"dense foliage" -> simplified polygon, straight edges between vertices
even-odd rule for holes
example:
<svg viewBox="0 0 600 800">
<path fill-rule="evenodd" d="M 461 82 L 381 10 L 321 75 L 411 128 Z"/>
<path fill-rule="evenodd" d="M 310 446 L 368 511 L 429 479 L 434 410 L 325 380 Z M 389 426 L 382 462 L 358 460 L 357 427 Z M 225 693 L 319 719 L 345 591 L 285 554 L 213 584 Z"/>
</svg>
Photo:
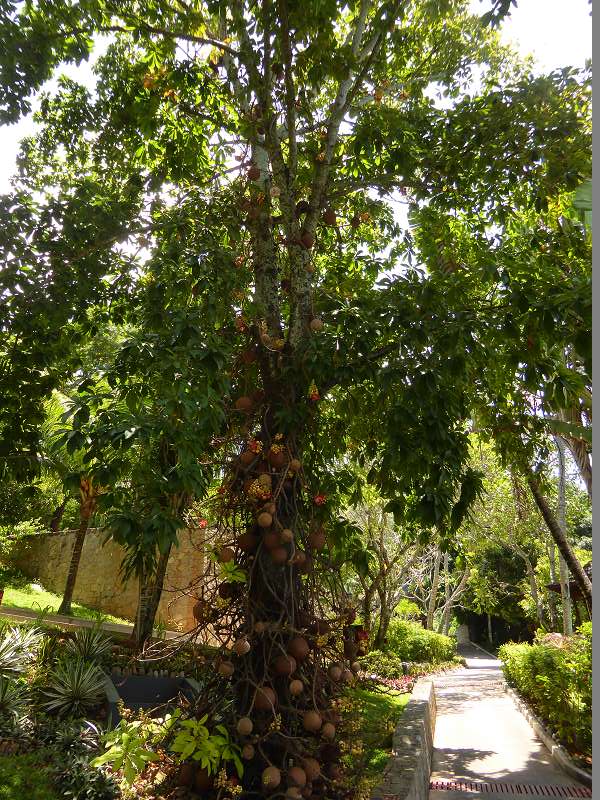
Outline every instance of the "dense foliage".
<svg viewBox="0 0 600 800">
<path fill-rule="evenodd" d="M 581 756 L 591 756 L 592 738 L 591 718 L 592 706 L 592 623 L 586 623 L 579 630 L 577 635 L 565 641 L 559 635 L 547 634 L 533 644 L 505 644 L 500 648 L 499 655 L 507 681 L 529 702 L 534 710 L 572 751 Z"/>
</svg>

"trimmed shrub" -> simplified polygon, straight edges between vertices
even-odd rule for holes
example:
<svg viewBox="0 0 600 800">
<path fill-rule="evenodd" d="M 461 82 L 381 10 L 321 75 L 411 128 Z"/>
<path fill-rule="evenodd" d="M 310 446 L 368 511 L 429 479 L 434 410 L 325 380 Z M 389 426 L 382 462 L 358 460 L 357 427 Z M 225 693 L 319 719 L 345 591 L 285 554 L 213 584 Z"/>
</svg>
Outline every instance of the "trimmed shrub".
<svg viewBox="0 0 600 800">
<path fill-rule="evenodd" d="M 454 639 L 423 628 L 420 624 L 404 620 L 393 619 L 390 624 L 387 638 L 386 653 L 392 654 L 402 661 L 435 663 L 449 661 L 456 655 L 456 643 Z"/>
<path fill-rule="evenodd" d="M 359 659 L 362 668 L 369 674 L 374 674 L 380 677 L 388 679 L 396 679 L 403 675 L 402 659 L 395 655 L 377 650 L 373 650 L 367 655 Z"/>
<path fill-rule="evenodd" d="M 499 655 L 507 682 L 525 699 L 565 745 L 571 750 L 584 755 L 591 755 L 592 736 L 591 731 L 592 685 L 591 663 L 592 657 L 592 623 L 585 623 L 574 637 L 539 640 L 532 644 L 507 643 L 500 648 Z"/>
</svg>

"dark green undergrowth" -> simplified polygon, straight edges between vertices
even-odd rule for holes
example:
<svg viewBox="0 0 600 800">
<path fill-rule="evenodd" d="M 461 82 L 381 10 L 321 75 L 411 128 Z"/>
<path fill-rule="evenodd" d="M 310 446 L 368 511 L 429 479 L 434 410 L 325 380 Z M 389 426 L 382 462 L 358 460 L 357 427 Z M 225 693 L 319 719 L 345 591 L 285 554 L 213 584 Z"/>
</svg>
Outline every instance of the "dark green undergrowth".
<svg viewBox="0 0 600 800">
<path fill-rule="evenodd" d="M 48 759 L 44 751 L 35 753 L 19 755 L 0 755 L 0 800 L 60 800 L 60 796 L 53 787 L 51 777 L 48 771 Z"/>
</svg>

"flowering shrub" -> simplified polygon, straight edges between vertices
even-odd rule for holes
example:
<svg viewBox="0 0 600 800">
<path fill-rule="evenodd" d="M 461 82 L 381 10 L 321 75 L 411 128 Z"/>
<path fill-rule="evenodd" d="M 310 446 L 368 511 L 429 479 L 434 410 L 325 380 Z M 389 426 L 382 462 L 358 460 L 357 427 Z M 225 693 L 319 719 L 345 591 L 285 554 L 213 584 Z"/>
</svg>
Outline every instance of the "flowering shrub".
<svg viewBox="0 0 600 800">
<path fill-rule="evenodd" d="M 592 623 L 586 623 L 579 628 L 577 635 L 568 638 L 536 640 L 533 645 L 509 643 L 502 646 L 499 652 L 507 682 L 516 689 L 565 744 L 571 750 L 586 756 L 591 754 L 591 743 L 592 676 L 591 671 L 592 647 Z"/>
</svg>

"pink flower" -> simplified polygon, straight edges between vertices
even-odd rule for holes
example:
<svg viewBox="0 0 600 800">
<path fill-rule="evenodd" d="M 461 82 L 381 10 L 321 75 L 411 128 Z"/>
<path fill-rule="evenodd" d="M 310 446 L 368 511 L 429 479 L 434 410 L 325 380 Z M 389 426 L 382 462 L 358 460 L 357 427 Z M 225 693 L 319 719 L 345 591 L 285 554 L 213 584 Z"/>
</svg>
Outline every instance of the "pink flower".
<svg viewBox="0 0 600 800">
<path fill-rule="evenodd" d="M 321 506 L 325 504 L 327 497 L 325 494 L 316 494 L 313 499 L 315 504 Z"/>
<path fill-rule="evenodd" d="M 208 520 L 203 518 L 198 521 L 198 528 L 203 529 L 205 529 L 208 525 Z"/>
</svg>

